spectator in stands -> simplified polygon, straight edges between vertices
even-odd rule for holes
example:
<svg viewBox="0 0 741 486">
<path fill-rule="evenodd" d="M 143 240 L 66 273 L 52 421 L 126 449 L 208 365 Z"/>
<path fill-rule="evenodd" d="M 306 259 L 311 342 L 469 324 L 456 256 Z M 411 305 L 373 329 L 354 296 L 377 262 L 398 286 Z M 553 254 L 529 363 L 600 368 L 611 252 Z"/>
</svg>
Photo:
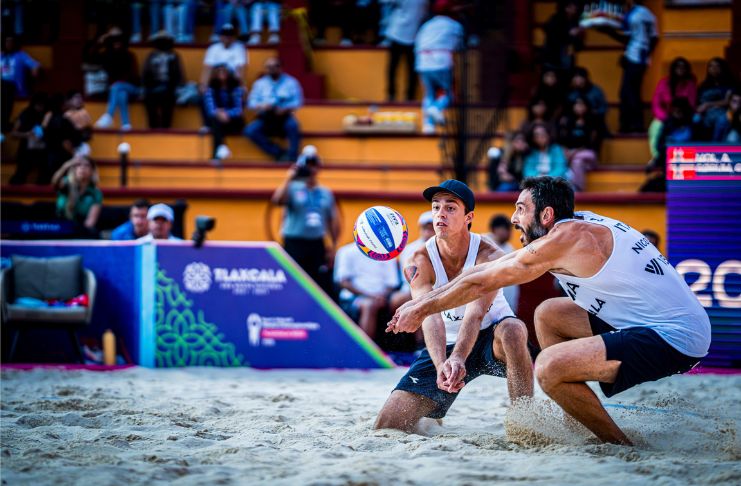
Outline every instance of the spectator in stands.
<svg viewBox="0 0 741 486">
<path fill-rule="evenodd" d="M 350 46 L 353 44 L 352 40 L 353 28 L 352 21 L 354 18 L 354 0 L 310 0 L 310 19 L 311 23 L 316 29 L 315 45 L 320 46 L 326 44 L 325 35 L 325 31 L 328 26 L 339 26 L 342 30 L 342 39 L 339 45 Z"/>
<path fill-rule="evenodd" d="M 494 190 L 503 192 L 512 191 L 517 191 L 521 180 L 524 164 L 524 160 L 530 149 L 525 132 L 519 130 L 510 133 L 505 141 L 503 153 L 497 168 L 498 178 L 498 185 Z"/>
<path fill-rule="evenodd" d="M 570 180 L 577 191 L 584 191 L 586 187 L 586 173 L 596 168 L 598 161 L 597 151 L 598 133 L 597 124 L 592 115 L 592 111 L 587 98 L 577 97 L 573 103 L 569 105 L 566 115 L 562 118 L 559 124 L 559 142 L 564 148 L 567 161 L 571 170 Z"/>
<path fill-rule="evenodd" d="M 268 34 L 267 44 L 278 44 L 280 41 L 280 24 L 281 2 L 266 0 L 254 2 L 250 10 L 250 37 L 247 44 L 253 45 L 261 43 L 261 33 L 265 19 L 267 20 L 268 28 Z"/>
<path fill-rule="evenodd" d="M 173 51 L 173 37 L 165 31 L 160 31 L 150 38 L 154 50 L 147 56 L 143 67 L 142 78 L 142 88 L 144 101 L 147 111 L 149 128 L 171 128 L 172 114 L 175 103 L 175 89 L 183 85 L 185 81 L 182 64 L 179 54 Z"/>
<path fill-rule="evenodd" d="M 306 146 L 298 160 L 287 172 L 285 179 L 272 195 L 271 203 L 285 207 L 285 216 L 281 230 L 284 237 L 284 249 L 329 295 L 333 295 L 331 274 L 328 269 L 333 265 L 336 245 L 339 235 L 339 219 L 333 194 L 330 189 L 319 185 L 317 178 L 323 161 L 314 146 Z M 324 239 L 328 235 L 334 246 L 325 249 Z"/>
<path fill-rule="evenodd" d="M 528 143 L 532 150 L 524 157 L 523 178 L 532 177 L 542 175 L 548 175 L 552 177 L 567 177 L 568 167 L 567 162 L 562 147 L 556 143 L 554 143 L 548 128 L 544 123 L 536 123 L 529 137 Z"/>
<path fill-rule="evenodd" d="M 698 140 L 711 140 L 715 126 L 719 119 L 725 116 L 734 86 L 736 83 L 728 63 L 723 59 L 717 57 L 710 60 L 707 70 L 707 76 L 705 80 L 698 88 L 695 121 L 697 125 L 697 131 L 696 135 Z"/>
<path fill-rule="evenodd" d="M 47 161 L 40 170 L 38 184 L 49 184 L 52 175 L 67 161 L 75 157 L 78 147 L 82 142 L 82 134 L 64 114 L 66 110 L 66 97 L 59 92 L 50 97 L 48 104 L 48 111 L 45 115 L 42 125 L 47 156 Z"/>
<path fill-rule="evenodd" d="M 658 249 L 660 244 L 661 239 L 659 234 L 655 231 L 650 229 L 646 229 L 642 231 L 642 233 L 649 241 L 652 245 Z"/>
<path fill-rule="evenodd" d="M 16 96 L 26 96 L 29 92 L 29 84 L 27 80 L 27 71 L 34 78 L 38 76 L 40 69 L 40 64 L 20 48 L 18 39 L 11 34 L 3 38 L 2 52 L 0 54 L 1 80 L 1 90 L 2 96 L 0 100 L 2 113 L 1 128 L 4 133 L 10 129 L 10 120 Z"/>
<path fill-rule="evenodd" d="M 492 216 L 489 225 L 490 232 L 483 235 L 488 237 L 494 241 L 498 247 L 508 254 L 515 250 L 509 241 L 511 237 L 511 233 L 512 225 L 508 216 L 501 214 Z M 504 295 L 513 312 L 517 312 L 519 297 L 519 286 L 516 285 L 503 288 Z"/>
<path fill-rule="evenodd" d="M 648 132 L 649 145 L 654 158 L 658 156 L 656 142 L 661 132 L 664 120 L 669 116 L 668 112 L 672 101 L 676 98 L 681 97 L 686 98 L 694 110 L 697 93 L 697 83 L 688 61 L 682 57 L 677 57 L 671 63 L 668 76 L 660 80 L 654 93 L 651 106 L 654 118 L 649 127 Z"/>
<path fill-rule="evenodd" d="M 630 132 L 644 132 L 643 103 L 641 99 L 641 87 L 644 74 L 648 64 L 650 56 L 654 49 L 658 40 L 658 36 L 655 16 L 647 8 L 642 5 L 643 0 L 626 0 L 625 5 L 626 10 L 620 32 L 607 28 L 606 33 L 621 42 L 626 44 L 626 49 L 621 60 L 623 68 L 623 75 L 620 92 L 620 131 L 625 133 Z"/>
<path fill-rule="evenodd" d="M 463 26 L 451 17 L 452 5 L 449 0 L 436 0 L 433 6 L 434 17 L 422 25 L 416 36 L 414 50 L 416 58 L 415 63 L 415 70 L 421 74 L 424 90 L 422 106 L 423 112 L 423 119 L 422 132 L 428 134 L 435 133 L 435 124 L 442 125 L 445 121 L 443 112 L 449 105 L 453 97 L 452 84 L 454 61 L 453 54 L 462 46 L 464 33 Z M 438 95 L 439 90 L 443 93 Z"/>
<path fill-rule="evenodd" d="M 662 130 L 657 140 L 657 145 L 658 157 L 649 163 L 649 170 L 658 169 L 662 174 L 665 170 L 666 160 L 666 147 L 669 142 L 686 142 L 694 140 L 693 116 L 694 112 L 688 98 L 676 98 L 670 103 L 669 115 L 663 125 Z"/>
<path fill-rule="evenodd" d="M 543 100 L 547 108 L 543 118 L 547 121 L 556 123 L 560 117 L 562 110 L 562 106 L 565 95 L 565 90 L 559 77 L 559 73 L 554 69 L 547 69 L 542 72 L 538 86 L 534 88 L 533 99 Z"/>
<path fill-rule="evenodd" d="M 67 94 L 67 99 L 66 110 L 64 115 L 81 134 L 81 140 L 84 142 L 89 141 L 92 135 L 93 125 L 91 116 L 84 106 L 84 100 L 82 94 L 79 90 L 70 90 Z"/>
<path fill-rule="evenodd" d="M 150 36 L 148 40 L 152 40 L 155 35 L 162 29 L 177 39 L 177 43 L 189 43 L 194 41 L 193 33 L 195 24 L 195 16 L 196 0 L 149 0 L 148 2 L 136 1 L 131 2 L 131 43 L 137 43 L 143 41 L 142 32 L 141 13 L 145 3 L 149 3 Z"/>
<path fill-rule="evenodd" d="M 63 164 L 55 173 L 52 178 L 51 183 L 57 190 L 58 194 L 56 208 L 57 217 L 73 222 L 73 233 L 76 238 L 97 238 L 96 226 L 102 207 L 103 195 L 98 186 L 99 182 L 97 167 L 89 157 L 74 157 Z"/>
<path fill-rule="evenodd" d="M 371 339 L 375 338 L 378 325 L 379 312 L 389 308 L 389 299 L 399 285 L 399 274 L 396 262 L 392 260 L 386 261 L 375 261 L 370 259 L 357 249 L 356 244 L 352 243 L 339 248 L 337 252 L 334 279 L 340 286 L 340 306 L 361 328 Z"/>
<path fill-rule="evenodd" d="M 249 29 L 247 24 L 248 10 L 248 6 L 256 0 L 220 0 L 213 3 L 214 17 L 214 32 L 210 38 L 210 42 L 218 42 L 220 34 L 218 30 L 225 24 L 232 24 L 233 19 L 236 18 L 240 33 L 240 39 L 246 39 Z"/>
<path fill-rule="evenodd" d="M 95 54 L 108 76 L 109 91 L 107 112 L 96 122 L 95 126 L 99 128 L 109 128 L 113 123 L 113 116 L 118 108 L 121 118 L 121 130 L 131 130 L 131 126 L 129 118 L 129 99 L 139 97 L 139 85 L 138 64 L 135 56 L 128 48 L 123 32 L 117 28 L 112 28 L 108 33 L 98 38 L 95 48 Z"/>
<path fill-rule="evenodd" d="M 421 24 L 428 10 L 429 0 L 391 0 L 391 11 L 388 17 L 385 37 L 389 44 L 390 58 L 388 68 L 388 101 L 395 101 L 395 88 L 396 72 L 399 61 L 403 55 L 406 61 L 408 77 L 407 82 L 406 101 L 414 101 L 417 82 L 417 75 L 415 70 L 414 41 Z"/>
<path fill-rule="evenodd" d="M 211 128 L 214 140 L 214 161 L 219 161 L 231 156 L 229 149 L 224 143 L 224 137 L 229 134 L 238 133 L 244 126 L 243 106 L 245 95 L 244 90 L 225 64 L 214 66 L 209 85 L 204 95 L 204 124 Z"/>
<path fill-rule="evenodd" d="M 574 52 L 580 50 L 583 46 L 584 29 L 579 27 L 579 18 L 580 6 L 579 2 L 572 0 L 561 0 L 558 4 L 557 11 L 548 21 L 543 28 L 546 38 L 543 48 L 541 60 L 545 69 L 554 69 L 560 71 L 570 70 L 574 65 Z"/>
<path fill-rule="evenodd" d="M 244 74 L 248 64 L 248 54 L 243 44 L 236 41 L 236 32 L 232 24 L 226 23 L 221 27 L 219 37 L 219 42 L 212 45 L 207 49 L 204 59 L 200 82 L 200 92 L 205 93 L 211 79 L 211 72 L 214 66 L 225 64 L 240 84 L 243 84 Z"/>
<path fill-rule="evenodd" d="M 136 239 L 139 242 L 149 242 L 156 240 L 183 241 L 182 239 L 172 235 L 171 231 L 174 220 L 174 212 L 172 208 L 166 204 L 160 203 L 151 206 L 147 213 L 147 217 L 149 232 L 144 236 Z"/>
<path fill-rule="evenodd" d="M 19 114 L 14 123 L 11 136 L 20 140 L 16 158 L 16 171 L 10 180 L 10 184 L 24 184 L 30 172 L 35 169 L 40 168 L 46 165 L 46 148 L 43 138 L 43 130 L 41 126 L 46 112 L 48 97 L 45 92 L 37 92 L 31 97 L 30 104 Z"/>
<path fill-rule="evenodd" d="M 149 3 L 149 12 L 150 40 L 156 33 L 160 31 L 161 18 L 162 0 L 148 0 L 136 1 L 131 1 L 131 32 L 130 43 L 137 43 L 141 42 L 143 38 L 142 33 L 142 21 L 141 23 L 142 11 L 145 4 Z"/>
<path fill-rule="evenodd" d="M 719 118 L 714 129 L 713 141 L 732 143 L 741 143 L 741 89 L 737 88 L 732 94 L 730 98 L 726 117 Z"/>
<path fill-rule="evenodd" d="M 264 65 L 266 74 L 254 82 L 248 100 L 248 108 L 257 112 L 257 118 L 247 126 L 244 132 L 256 145 L 276 160 L 296 160 L 300 143 L 299 125 L 293 113 L 303 105 L 303 92 L 300 84 L 295 78 L 283 72 L 281 61 L 277 58 L 268 58 Z M 289 147 L 286 151 L 270 140 L 268 136 L 284 136 L 288 138 Z"/>
<path fill-rule="evenodd" d="M 146 236 L 149 232 L 148 211 L 151 205 L 147 199 L 137 199 L 133 204 L 130 210 L 129 216 L 129 220 L 116 228 L 111 232 L 111 239 L 119 241 L 122 240 L 134 240 Z"/>
<path fill-rule="evenodd" d="M 530 134 L 536 124 L 542 124 L 546 126 L 553 139 L 556 135 L 556 128 L 554 123 L 547 117 L 548 113 L 548 106 L 546 100 L 537 95 L 530 99 L 528 107 L 528 118 L 522 121 L 518 130 L 526 134 Z"/>
<path fill-rule="evenodd" d="M 599 134 L 596 149 L 598 153 L 603 138 L 609 134 L 605 118 L 608 107 L 603 90 L 598 86 L 591 82 L 588 71 L 582 67 L 575 67 L 571 81 L 570 90 L 567 96 L 567 103 L 572 104 L 578 97 L 582 97 L 588 100 L 595 123 Z"/>
</svg>

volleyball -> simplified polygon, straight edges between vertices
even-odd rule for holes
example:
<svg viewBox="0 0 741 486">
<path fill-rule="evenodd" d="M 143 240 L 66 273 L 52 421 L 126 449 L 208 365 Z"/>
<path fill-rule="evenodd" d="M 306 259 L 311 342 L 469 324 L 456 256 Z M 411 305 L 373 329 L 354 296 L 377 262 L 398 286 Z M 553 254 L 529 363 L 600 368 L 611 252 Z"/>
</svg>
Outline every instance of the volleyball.
<svg viewBox="0 0 741 486">
<path fill-rule="evenodd" d="M 403 251 L 408 239 L 408 227 L 400 213 L 391 208 L 383 206 L 375 206 L 366 210 L 357 218 L 353 230 L 353 237 L 358 248 L 368 257 L 374 260 L 383 261 L 395 258 Z"/>
</svg>

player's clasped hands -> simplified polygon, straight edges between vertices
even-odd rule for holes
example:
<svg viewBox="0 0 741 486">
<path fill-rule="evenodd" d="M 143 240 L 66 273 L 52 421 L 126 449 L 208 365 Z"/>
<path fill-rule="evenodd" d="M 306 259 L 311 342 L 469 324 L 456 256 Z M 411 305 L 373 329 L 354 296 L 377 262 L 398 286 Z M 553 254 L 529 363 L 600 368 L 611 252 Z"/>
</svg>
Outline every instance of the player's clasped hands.
<svg viewBox="0 0 741 486">
<path fill-rule="evenodd" d="M 436 383 L 439 389 L 451 393 L 458 393 L 465 385 L 464 379 L 466 375 L 466 370 L 464 361 L 458 358 L 450 357 L 445 362 L 438 371 Z"/>
<path fill-rule="evenodd" d="M 415 304 L 414 300 L 407 302 L 398 308 L 391 321 L 387 325 L 386 333 L 391 332 L 397 333 L 402 332 L 415 332 L 421 325 L 423 319 L 419 318 L 416 313 L 414 308 Z"/>
</svg>

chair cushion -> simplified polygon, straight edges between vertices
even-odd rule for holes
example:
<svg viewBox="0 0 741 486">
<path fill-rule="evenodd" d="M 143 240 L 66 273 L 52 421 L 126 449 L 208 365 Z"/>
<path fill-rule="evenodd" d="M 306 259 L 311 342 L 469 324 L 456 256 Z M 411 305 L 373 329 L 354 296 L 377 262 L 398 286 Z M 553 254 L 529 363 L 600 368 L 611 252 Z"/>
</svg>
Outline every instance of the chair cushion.
<svg viewBox="0 0 741 486">
<path fill-rule="evenodd" d="M 68 300 L 80 294 L 80 278 L 82 259 L 81 255 L 47 258 L 40 258 L 11 255 L 14 278 L 13 284 L 14 290 L 14 300 L 20 297 L 30 297 L 43 300 L 52 299 Z"/>
<path fill-rule="evenodd" d="M 7 322 L 18 323 L 22 322 L 35 323 L 58 323 L 61 325 L 69 323 L 84 323 L 86 319 L 87 308 L 83 307 L 56 307 L 42 308 L 26 307 L 13 304 L 7 304 L 6 311 L 6 316 Z"/>
</svg>

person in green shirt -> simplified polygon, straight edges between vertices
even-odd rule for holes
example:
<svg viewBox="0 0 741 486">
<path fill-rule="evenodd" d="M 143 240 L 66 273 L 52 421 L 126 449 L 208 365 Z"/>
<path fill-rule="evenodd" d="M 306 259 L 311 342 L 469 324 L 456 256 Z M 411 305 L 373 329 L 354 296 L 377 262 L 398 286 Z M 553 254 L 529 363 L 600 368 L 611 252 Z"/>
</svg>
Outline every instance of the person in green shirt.
<svg viewBox="0 0 741 486">
<path fill-rule="evenodd" d="M 73 222 L 74 226 L 75 237 L 84 238 L 97 238 L 96 226 L 101 210 L 103 198 L 103 193 L 97 188 L 99 181 L 97 168 L 92 160 L 87 157 L 74 157 L 63 164 L 56 172 L 52 178 L 51 182 L 58 192 L 56 208 L 57 217 Z"/>
</svg>

